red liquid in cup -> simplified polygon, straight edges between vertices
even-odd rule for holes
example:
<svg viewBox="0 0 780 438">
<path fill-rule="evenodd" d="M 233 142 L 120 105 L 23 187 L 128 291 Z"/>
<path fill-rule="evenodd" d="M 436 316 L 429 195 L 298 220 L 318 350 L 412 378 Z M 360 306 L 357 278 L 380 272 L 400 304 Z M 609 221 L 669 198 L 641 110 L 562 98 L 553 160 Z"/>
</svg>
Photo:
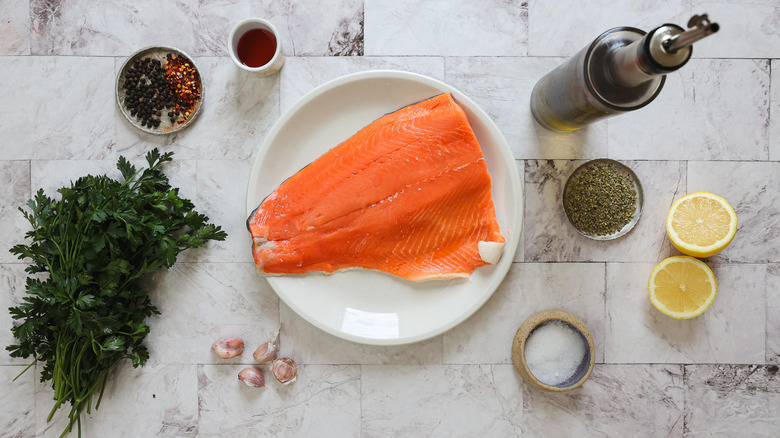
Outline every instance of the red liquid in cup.
<svg viewBox="0 0 780 438">
<path fill-rule="evenodd" d="M 275 37 L 269 30 L 263 29 L 251 29 L 241 36 L 237 45 L 237 55 L 239 60 L 247 66 L 253 68 L 260 67 L 270 62 L 276 52 L 277 42 Z"/>
</svg>

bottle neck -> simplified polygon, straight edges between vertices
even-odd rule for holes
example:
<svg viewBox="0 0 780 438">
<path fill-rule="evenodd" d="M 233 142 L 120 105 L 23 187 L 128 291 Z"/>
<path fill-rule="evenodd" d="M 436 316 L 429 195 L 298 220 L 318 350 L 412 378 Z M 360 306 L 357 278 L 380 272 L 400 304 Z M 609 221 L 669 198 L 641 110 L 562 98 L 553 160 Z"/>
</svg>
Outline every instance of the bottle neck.
<svg viewBox="0 0 780 438">
<path fill-rule="evenodd" d="M 642 38 L 630 44 L 615 50 L 610 62 L 609 71 L 614 81 L 619 84 L 626 87 L 636 87 L 659 76 L 675 71 L 684 65 L 691 58 L 692 47 L 686 47 L 675 52 L 669 52 L 665 47 L 664 43 L 684 30 L 680 27 L 672 24 L 666 24 L 649 32 Z"/>
</svg>

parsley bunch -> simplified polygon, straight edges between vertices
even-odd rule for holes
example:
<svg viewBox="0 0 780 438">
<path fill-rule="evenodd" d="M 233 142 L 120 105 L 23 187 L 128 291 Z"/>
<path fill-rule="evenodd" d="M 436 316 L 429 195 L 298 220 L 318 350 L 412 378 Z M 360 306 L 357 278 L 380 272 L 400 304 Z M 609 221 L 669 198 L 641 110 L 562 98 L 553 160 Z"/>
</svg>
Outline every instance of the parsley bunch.
<svg viewBox="0 0 780 438">
<path fill-rule="evenodd" d="M 7 347 L 12 357 L 34 358 L 33 364 L 43 362 L 41 381 L 52 381 L 55 403 L 47 420 L 66 402 L 70 403 L 69 423 L 62 437 L 76 424 L 81 435 L 80 415 L 84 408 L 91 412 L 93 395 L 99 394 L 95 409 L 99 406 L 110 369 L 121 360 L 128 359 L 137 367 L 144 364 L 150 355 L 142 343 L 149 330 L 144 318 L 159 313 L 139 281 L 145 274 L 174 264 L 179 253 L 185 249 L 198 247 L 209 240 L 225 240 L 226 234 L 220 227 L 207 223 L 209 218 L 196 212 L 192 202 L 179 196 L 177 188 L 172 188 L 162 170 L 163 163 L 171 161 L 172 153 L 160 154 L 156 148 L 146 155 L 148 168 L 138 170 L 121 156 L 117 165 L 125 182 L 120 182 L 105 176 L 86 176 L 59 190 L 61 200 L 50 199 L 41 189 L 28 203 L 31 212 L 19 208 L 33 228 L 26 235 L 29 243 L 14 246 L 10 251 L 21 259 L 31 259 L 31 265 L 27 267 L 26 295 L 20 305 L 9 309 L 15 322 L 12 332 L 18 343 Z"/>
</svg>

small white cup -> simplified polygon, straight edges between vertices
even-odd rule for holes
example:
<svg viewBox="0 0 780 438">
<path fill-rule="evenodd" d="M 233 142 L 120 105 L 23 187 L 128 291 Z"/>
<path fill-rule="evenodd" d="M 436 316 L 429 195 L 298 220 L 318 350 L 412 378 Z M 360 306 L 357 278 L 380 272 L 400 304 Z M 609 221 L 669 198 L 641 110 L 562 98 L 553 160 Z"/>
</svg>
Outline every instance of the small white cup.
<svg viewBox="0 0 780 438">
<path fill-rule="evenodd" d="M 271 22 L 267 20 L 259 18 L 247 18 L 236 24 L 231 31 L 228 38 L 228 50 L 231 58 L 238 67 L 244 70 L 262 77 L 267 77 L 276 74 L 283 66 L 285 58 L 278 32 Z M 276 49 L 274 54 L 270 61 L 263 65 L 258 67 L 250 67 L 243 63 L 239 58 L 237 52 L 238 44 L 241 37 L 247 32 L 254 29 L 264 29 L 272 33 L 276 41 Z"/>
</svg>

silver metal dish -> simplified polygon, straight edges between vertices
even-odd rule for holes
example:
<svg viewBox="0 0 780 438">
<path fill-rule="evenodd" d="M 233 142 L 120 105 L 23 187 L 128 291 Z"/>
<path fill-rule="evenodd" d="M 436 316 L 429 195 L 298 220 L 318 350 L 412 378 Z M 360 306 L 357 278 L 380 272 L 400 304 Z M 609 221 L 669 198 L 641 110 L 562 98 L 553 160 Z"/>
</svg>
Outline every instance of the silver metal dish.
<svg viewBox="0 0 780 438">
<path fill-rule="evenodd" d="M 205 93 L 204 83 L 200 71 L 197 67 L 192 58 L 180 50 L 173 47 L 165 46 L 151 46 L 139 50 L 127 58 L 120 69 L 117 76 L 115 93 L 117 104 L 122 113 L 129 122 L 134 126 L 144 132 L 157 135 L 164 135 L 177 132 L 189 126 L 200 112 L 202 106 Z M 157 59 L 164 63 L 167 54 L 171 54 L 186 59 L 194 67 L 198 78 L 200 82 L 200 97 L 192 110 L 190 115 L 182 122 L 178 122 L 171 123 L 169 119 L 164 116 L 160 118 L 161 122 L 159 127 L 153 128 L 148 127 L 141 124 L 141 120 L 131 115 L 125 103 L 124 85 L 125 81 L 124 77 L 126 72 L 133 64 L 136 60 L 144 58 L 150 58 Z"/>
<path fill-rule="evenodd" d="M 568 178 L 564 187 L 561 202 L 562 207 L 570 224 L 575 229 L 585 237 L 595 240 L 611 240 L 616 239 L 628 233 L 638 223 L 643 207 L 643 203 L 644 199 L 642 186 L 636 174 L 627 166 L 617 161 L 609 159 L 602 158 L 588 161 L 577 167 Z M 598 164 L 603 163 L 612 166 L 629 177 L 636 193 L 636 209 L 630 221 L 624 225 L 621 229 L 612 234 L 600 235 L 591 234 L 580 229 L 574 224 L 563 202 L 566 198 L 573 183 L 578 178 L 582 171 L 586 170 L 591 165 Z"/>
</svg>

